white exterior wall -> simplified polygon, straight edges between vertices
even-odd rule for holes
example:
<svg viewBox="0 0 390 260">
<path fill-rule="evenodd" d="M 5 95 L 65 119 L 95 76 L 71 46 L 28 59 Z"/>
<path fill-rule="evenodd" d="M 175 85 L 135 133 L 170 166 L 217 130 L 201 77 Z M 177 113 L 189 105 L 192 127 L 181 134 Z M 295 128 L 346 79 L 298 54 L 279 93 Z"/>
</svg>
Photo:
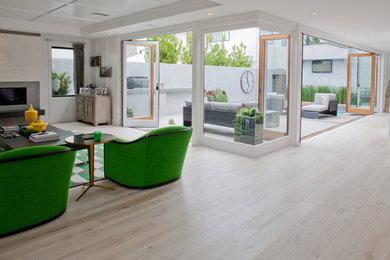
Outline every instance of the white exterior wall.
<svg viewBox="0 0 390 260">
<path fill-rule="evenodd" d="M 331 88 L 338 88 L 342 86 L 346 86 L 347 82 L 347 59 L 336 59 L 332 61 L 332 73 L 312 73 L 312 60 L 303 60 L 303 86 L 307 86 L 311 85 L 316 86 L 328 86 Z"/>
<path fill-rule="evenodd" d="M 214 66 L 205 66 L 205 85 L 206 90 L 214 90 L 218 88 L 227 92 L 228 102 L 239 102 L 252 101 L 257 99 L 257 86 L 258 88 L 257 74 L 258 68 L 245 68 Z M 181 114 L 184 103 L 184 99 L 192 99 L 192 65 L 170 64 L 160 63 L 160 76 L 162 85 L 160 89 L 160 115 Z M 242 73 L 247 70 L 251 71 L 255 76 L 254 90 L 250 93 L 246 94 L 241 90 L 240 81 Z M 148 94 L 141 94 L 141 89 L 129 91 L 127 102 L 129 107 L 142 107 Z M 127 75 L 146 75 L 144 71 L 149 68 L 145 68 L 142 63 L 136 63 L 128 62 L 127 71 Z M 138 93 L 137 96 L 132 96 L 131 93 Z"/>
</svg>

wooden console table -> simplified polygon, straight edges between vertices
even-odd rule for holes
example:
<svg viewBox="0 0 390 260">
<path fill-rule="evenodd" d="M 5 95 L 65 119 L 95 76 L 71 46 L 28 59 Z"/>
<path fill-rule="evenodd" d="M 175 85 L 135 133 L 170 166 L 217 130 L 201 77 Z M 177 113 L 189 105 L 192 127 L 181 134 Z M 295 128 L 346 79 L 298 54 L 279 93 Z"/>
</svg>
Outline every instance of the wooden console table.
<svg viewBox="0 0 390 260">
<path fill-rule="evenodd" d="M 110 96 L 101 96 L 86 94 L 76 94 L 76 106 L 77 120 L 86 122 L 91 123 L 95 126 L 99 124 L 105 124 L 103 123 L 111 124 L 111 101 Z"/>
</svg>

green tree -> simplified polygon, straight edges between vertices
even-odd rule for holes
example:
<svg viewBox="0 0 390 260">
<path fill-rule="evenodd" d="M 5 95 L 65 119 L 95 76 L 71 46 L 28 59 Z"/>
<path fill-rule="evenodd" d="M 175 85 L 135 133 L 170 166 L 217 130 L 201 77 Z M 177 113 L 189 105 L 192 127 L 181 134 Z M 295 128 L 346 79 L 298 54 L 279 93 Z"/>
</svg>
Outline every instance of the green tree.
<svg viewBox="0 0 390 260">
<path fill-rule="evenodd" d="M 164 63 L 177 64 L 180 55 L 182 51 L 182 41 L 177 38 L 175 34 L 168 34 L 170 35 L 157 36 L 146 39 L 149 41 L 159 41 L 160 45 L 159 44 L 160 58 L 160 63 Z M 146 51 L 144 55 L 146 61 L 149 61 L 150 52 L 147 48 Z"/>
<path fill-rule="evenodd" d="M 246 53 L 246 49 L 247 47 L 241 42 L 239 46 L 235 45 L 232 48 L 232 53 L 229 54 L 229 66 L 234 67 L 251 67 L 252 65 L 252 61 L 253 57 L 251 56 L 245 55 Z"/>
<path fill-rule="evenodd" d="M 226 50 L 224 42 L 226 41 L 226 37 L 225 34 L 222 34 L 222 39 L 221 44 L 217 43 L 215 44 L 211 44 L 213 40 L 213 38 L 211 34 L 207 34 L 206 37 L 205 61 L 205 65 L 216 66 L 229 66 L 229 59 L 227 55 L 228 51 Z"/>
<path fill-rule="evenodd" d="M 59 85 L 57 90 L 54 90 L 54 88 L 52 88 L 52 95 L 55 96 L 64 96 L 68 94 L 69 92 L 69 87 L 72 82 L 70 75 L 67 75 L 67 72 L 62 73 L 58 75 L 58 73 L 54 71 L 52 71 L 52 80 L 57 80 L 59 81 Z"/>
<path fill-rule="evenodd" d="M 190 32 L 186 34 L 187 44 L 183 49 L 183 54 L 181 58 L 182 63 L 185 64 L 192 64 L 192 59 L 193 41 L 193 34 L 194 33 Z"/>
</svg>

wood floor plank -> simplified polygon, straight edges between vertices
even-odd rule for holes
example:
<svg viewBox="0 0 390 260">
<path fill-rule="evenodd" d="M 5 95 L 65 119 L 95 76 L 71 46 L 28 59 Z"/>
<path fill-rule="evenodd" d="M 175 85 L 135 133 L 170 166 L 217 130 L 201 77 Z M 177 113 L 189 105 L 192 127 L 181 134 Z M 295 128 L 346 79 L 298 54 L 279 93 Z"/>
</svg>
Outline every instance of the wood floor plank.
<svg viewBox="0 0 390 260">
<path fill-rule="evenodd" d="M 154 189 L 140 190 L 129 189 L 106 180 L 102 181 L 103 185 L 114 187 L 115 192 L 96 188 L 89 191 L 79 202 L 74 201 L 82 191 L 81 187 L 71 189 L 67 211 L 54 221 L 27 231 L 0 239 L 0 259 L 205 259 L 387 259 L 390 255 L 390 168 L 390 140 L 388 136 L 388 114 L 380 114 L 369 116 L 321 135 L 306 140 L 298 146 L 286 148 L 255 159 L 198 146 L 189 147 L 181 180 Z M 103 131 L 113 133 L 117 132 L 122 138 L 133 139 L 145 132 L 132 129 L 104 126 Z M 79 123 L 66 123 L 58 126 L 67 129 L 77 129 L 84 132 L 90 132 L 95 128 Z"/>
</svg>

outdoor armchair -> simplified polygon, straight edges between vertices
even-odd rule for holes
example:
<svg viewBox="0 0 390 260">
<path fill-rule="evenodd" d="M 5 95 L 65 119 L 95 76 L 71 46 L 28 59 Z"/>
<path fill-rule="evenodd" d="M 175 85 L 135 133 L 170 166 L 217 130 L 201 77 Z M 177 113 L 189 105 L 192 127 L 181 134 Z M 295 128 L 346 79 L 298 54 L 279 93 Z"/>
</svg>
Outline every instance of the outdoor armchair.
<svg viewBox="0 0 390 260">
<path fill-rule="evenodd" d="M 33 147 L 23 148 L 0 153 L 0 236 L 24 229 L 49 220 L 59 215 L 65 211 L 67 204 L 70 179 L 75 158 L 75 151 L 66 147 L 58 146 L 37 146 Z"/>
<path fill-rule="evenodd" d="M 155 186 L 169 182 L 180 178 L 188 145 L 192 134 L 192 128 L 181 126 L 171 126 L 153 130 L 138 139 L 133 141 L 129 141 L 118 139 L 104 145 L 105 176 L 110 179 L 120 184 L 131 187 L 142 188 Z"/>
</svg>

